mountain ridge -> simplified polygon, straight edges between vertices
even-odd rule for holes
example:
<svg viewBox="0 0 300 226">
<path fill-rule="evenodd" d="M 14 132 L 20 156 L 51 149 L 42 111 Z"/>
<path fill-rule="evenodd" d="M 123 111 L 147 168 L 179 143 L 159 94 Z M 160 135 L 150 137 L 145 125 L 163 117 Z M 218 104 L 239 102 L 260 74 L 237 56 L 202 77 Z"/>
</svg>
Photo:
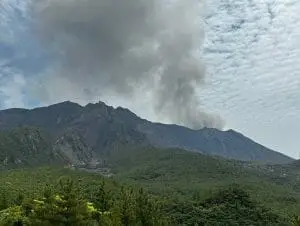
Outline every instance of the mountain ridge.
<svg viewBox="0 0 300 226">
<path fill-rule="evenodd" d="M 64 101 L 53 105 L 31 109 L 23 109 L 19 108 L 0 110 L 0 130 L 7 130 L 19 127 L 27 126 L 40 128 L 47 132 L 51 138 L 51 142 L 56 151 L 62 153 L 72 163 L 103 161 L 105 159 L 109 158 L 109 152 L 114 148 L 120 148 L 124 146 L 152 146 L 160 148 L 179 148 L 204 154 L 223 157 L 224 158 L 245 161 L 253 161 L 263 163 L 273 163 L 278 164 L 291 162 L 293 159 L 280 153 L 271 150 L 259 144 L 234 130 L 222 131 L 210 128 L 205 128 L 198 130 L 194 130 L 173 124 L 154 123 L 140 117 L 128 109 L 121 107 L 115 108 L 107 105 L 103 102 L 94 103 L 90 103 L 84 106 L 68 101 Z"/>
</svg>

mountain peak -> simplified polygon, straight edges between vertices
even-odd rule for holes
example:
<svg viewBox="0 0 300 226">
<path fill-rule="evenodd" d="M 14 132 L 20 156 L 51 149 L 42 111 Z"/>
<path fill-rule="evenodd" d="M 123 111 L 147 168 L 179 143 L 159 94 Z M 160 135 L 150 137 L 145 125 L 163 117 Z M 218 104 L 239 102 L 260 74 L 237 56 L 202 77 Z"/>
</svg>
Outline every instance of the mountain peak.
<svg viewBox="0 0 300 226">
<path fill-rule="evenodd" d="M 83 107 L 77 103 L 69 101 L 65 101 L 51 105 L 45 107 L 52 108 L 64 106 L 68 106 L 71 107 L 69 106 L 78 107 Z"/>
<path fill-rule="evenodd" d="M 102 101 L 99 101 L 95 103 L 89 103 L 86 105 L 84 106 L 87 107 L 100 107 L 98 106 L 104 107 L 102 106 L 108 107 L 112 107 L 106 104 L 106 103 Z"/>
<path fill-rule="evenodd" d="M 103 102 L 91 103 L 83 107 L 78 104 L 68 101 L 46 107 L 33 109 L 32 110 L 16 109 L 7 110 L 5 114 L 0 114 L 0 129 L 11 128 L 21 126 L 36 126 L 50 132 L 54 139 L 58 139 L 63 142 L 61 145 L 68 150 L 74 148 L 80 152 L 80 156 L 84 156 L 88 153 L 93 156 L 105 151 L 109 152 L 112 147 L 117 144 L 135 145 L 145 144 L 163 148 L 179 148 L 191 151 L 220 156 L 226 158 L 247 161 L 256 161 L 264 163 L 283 163 L 290 162 L 292 159 L 284 155 L 271 150 L 255 142 L 241 134 L 233 130 L 223 131 L 211 128 L 204 128 L 200 130 L 192 130 L 183 126 L 155 123 L 142 119 L 128 109 L 121 107 L 115 108 L 107 105 Z M 61 136 L 65 137 L 62 141 Z"/>
</svg>

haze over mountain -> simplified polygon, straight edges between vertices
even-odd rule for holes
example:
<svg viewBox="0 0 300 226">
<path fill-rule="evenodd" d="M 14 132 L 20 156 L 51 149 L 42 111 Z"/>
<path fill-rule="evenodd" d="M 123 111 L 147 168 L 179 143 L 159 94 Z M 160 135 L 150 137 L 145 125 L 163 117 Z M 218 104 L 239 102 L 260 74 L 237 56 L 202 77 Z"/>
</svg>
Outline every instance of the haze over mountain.
<svg viewBox="0 0 300 226">
<path fill-rule="evenodd" d="M 206 128 L 199 130 L 192 130 L 182 126 L 153 123 L 139 117 L 127 109 L 119 107 L 115 108 L 108 106 L 102 102 L 94 104 L 89 104 L 84 107 L 72 102 L 64 102 L 46 107 L 31 110 L 21 109 L 9 109 L 0 111 L 0 126 L 1 130 L 10 131 L 3 140 L 8 142 L 2 142 L 2 161 L 29 161 L 22 152 L 36 161 L 43 155 L 41 162 L 46 161 L 52 162 L 56 160 L 76 165 L 84 165 L 89 164 L 96 165 L 110 158 L 111 153 L 116 149 L 125 152 L 127 148 L 135 149 L 139 147 L 143 147 L 154 146 L 160 148 L 180 148 L 189 151 L 197 152 L 209 155 L 238 160 L 259 162 L 262 163 L 287 163 L 292 161 L 292 159 L 279 153 L 273 151 L 232 130 L 226 131 L 222 131 L 215 129 Z M 23 147 L 9 148 L 9 144 L 11 139 L 22 145 L 23 139 Z M 15 134 L 12 138 L 10 134 Z M 29 154 L 25 151 L 28 150 Z"/>
</svg>

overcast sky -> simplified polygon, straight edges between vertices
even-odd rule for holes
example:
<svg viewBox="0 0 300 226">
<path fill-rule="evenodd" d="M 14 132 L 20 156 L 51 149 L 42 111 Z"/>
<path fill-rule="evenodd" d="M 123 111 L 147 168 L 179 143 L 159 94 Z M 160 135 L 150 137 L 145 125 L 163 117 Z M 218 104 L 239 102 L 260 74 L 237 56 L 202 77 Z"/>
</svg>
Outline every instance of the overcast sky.
<svg viewBox="0 0 300 226">
<path fill-rule="evenodd" d="M 206 4 L 204 25 L 205 39 L 201 53 L 206 69 L 205 83 L 200 85 L 196 93 L 201 102 L 202 110 L 220 115 L 225 122 L 225 129 L 232 128 L 243 133 L 258 142 L 275 150 L 297 158 L 299 157 L 300 147 L 299 131 L 300 125 L 300 2 L 296 0 L 211 0 Z M 32 97 L 32 88 L 29 93 L 28 87 L 37 86 L 34 82 L 37 78 L 51 76 L 51 72 L 45 73 L 48 61 L 51 57 L 43 52 L 43 48 L 37 44 L 37 39 L 24 23 L 28 22 L 25 18 L 28 14 L 28 9 L 24 0 L 0 0 L 0 108 L 19 107 L 33 107 L 48 103 L 41 101 L 36 96 Z M 113 106 L 121 105 L 129 108 L 141 116 L 156 121 L 171 122 L 166 115 L 158 115 L 145 98 L 141 99 L 140 95 L 136 95 L 129 100 L 112 93 L 108 95 L 102 95 L 101 99 Z M 61 92 L 61 95 L 51 99 L 49 103 L 61 101 L 69 99 L 82 103 L 97 101 L 100 97 L 96 96 L 89 98 Z M 66 89 L 65 85 L 59 89 Z"/>
</svg>

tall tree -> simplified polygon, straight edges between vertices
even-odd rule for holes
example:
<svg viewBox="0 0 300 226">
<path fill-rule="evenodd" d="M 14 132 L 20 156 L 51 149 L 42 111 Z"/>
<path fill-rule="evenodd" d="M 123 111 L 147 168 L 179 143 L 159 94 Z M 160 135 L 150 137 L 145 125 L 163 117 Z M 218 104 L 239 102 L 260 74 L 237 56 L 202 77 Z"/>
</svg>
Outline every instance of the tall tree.
<svg viewBox="0 0 300 226">
<path fill-rule="evenodd" d="M 60 190 L 59 194 L 55 194 L 48 190 L 45 192 L 45 196 L 42 201 L 34 200 L 35 202 L 32 218 L 36 225 L 47 225 L 70 226 L 86 226 L 92 224 L 92 220 L 91 215 L 88 208 L 87 203 L 82 197 L 78 189 L 74 184 L 72 180 L 67 179 L 65 180 L 60 180 L 59 184 L 60 186 Z"/>
</svg>

